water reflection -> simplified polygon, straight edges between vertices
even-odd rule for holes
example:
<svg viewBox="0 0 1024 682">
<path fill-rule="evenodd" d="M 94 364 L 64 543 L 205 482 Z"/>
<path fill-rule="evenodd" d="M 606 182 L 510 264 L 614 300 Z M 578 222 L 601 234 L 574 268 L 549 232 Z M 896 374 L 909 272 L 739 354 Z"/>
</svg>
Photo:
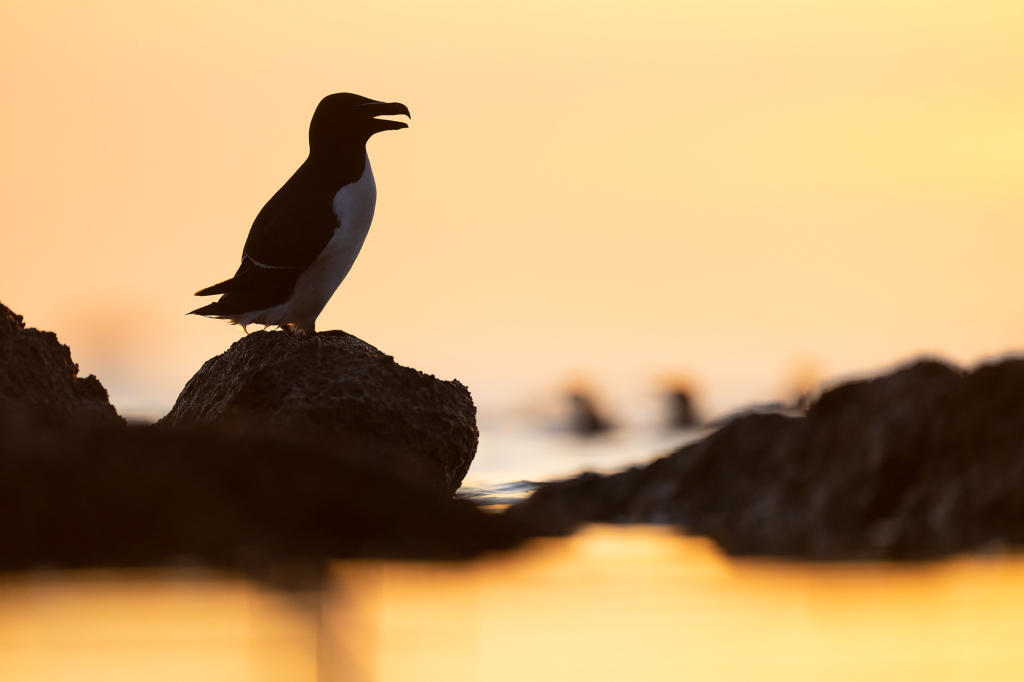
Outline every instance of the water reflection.
<svg viewBox="0 0 1024 682">
<path fill-rule="evenodd" d="M 38 681 L 95 680 L 200 681 L 315 680 L 316 622 L 301 601 L 267 591 L 245 581 L 181 571 L 78 571 L 66 573 L 40 573 L 9 577 L 0 584 L 0 680 Z"/>
<path fill-rule="evenodd" d="M 10 577 L 0 584 L 0 680 L 317 680 L 334 680 L 401 681 L 425 680 L 727 680 L 774 679 L 797 680 L 1010 680 L 1024 675 L 1024 560 L 1009 557 L 969 558 L 925 565 L 816 565 L 727 559 L 708 540 L 681 537 L 656 527 L 594 527 L 572 538 L 537 541 L 523 550 L 464 564 L 361 561 L 335 564 L 331 591 L 323 596 L 276 593 L 244 581 L 176 573 L 119 574 L 94 572 Z"/>
</svg>

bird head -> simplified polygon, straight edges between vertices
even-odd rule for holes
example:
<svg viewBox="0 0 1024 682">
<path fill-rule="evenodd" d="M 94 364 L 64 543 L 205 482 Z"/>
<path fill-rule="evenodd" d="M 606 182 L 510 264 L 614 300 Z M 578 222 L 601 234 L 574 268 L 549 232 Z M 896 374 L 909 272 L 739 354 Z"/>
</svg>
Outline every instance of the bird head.
<svg viewBox="0 0 1024 682">
<path fill-rule="evenodd" d="M 391 103 L 374 100 L 351 93 L 337 93 L 325 97 L 316 108 L 311 122 L 309 135 L 311 152 L 323 151 L 327 152 L 360 143 L 365 145 L 366 141 L 375 133 L 387 130 L 395 130 L 408 127 L 406 122 L 375 118 L 384 115 L 404 115 L 411 118 L 411 114 L 406 106 L 400 103 Z"/>
</svg>

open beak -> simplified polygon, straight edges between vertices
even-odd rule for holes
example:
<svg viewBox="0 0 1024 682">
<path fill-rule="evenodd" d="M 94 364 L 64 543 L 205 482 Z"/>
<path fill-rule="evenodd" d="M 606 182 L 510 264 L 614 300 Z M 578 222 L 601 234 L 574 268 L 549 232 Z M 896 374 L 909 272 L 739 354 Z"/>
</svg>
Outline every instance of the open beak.
<svg viewBox="0 0 1024 682">
<path fill-rule="evenodd" d="M 408 108 L 402 103 L 371 102 L 365 104 L 359 105 L 362 112 L 366 114 L 369 118 L 373 118 L 376 123 L 374 127 L 378 130 L 395 130 L 409 127 L 406 122 L 375 118 L 379 116 L 403 115 L 412 118 Z"/>
</svg>

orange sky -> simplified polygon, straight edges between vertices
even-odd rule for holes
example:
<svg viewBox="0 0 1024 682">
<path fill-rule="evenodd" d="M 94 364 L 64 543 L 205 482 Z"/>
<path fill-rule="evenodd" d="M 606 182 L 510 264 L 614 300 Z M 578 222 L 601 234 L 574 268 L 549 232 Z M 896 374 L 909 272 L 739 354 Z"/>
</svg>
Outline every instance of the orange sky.
<svg viewBox="0 0 1024 682">
<path fill-rule="evenodd" d="M 122 412 L 160 415 L 198 366 L 239 337 L 236 327 L 183 314 L 197 305 L 191 292 L 232 275 L 252 218 L 305 157 L 308 119 L 321 96 L 341 90 L 406 103 L 414 113 L 410 129 L 376 136 L 369 145 L 379 192 L 375 223 L 357 264 L 318 322 L 320 329 L 344 328 L 418 369 L 468 383 L 483 408 L 528 390 L 554 389 L 572 373 L 590 375 L 599 386 L 650 385 L 663 373 L 684 373 L 698 380 L 712 409 L 776 397 L 809 362 L 827 376 L 870 370 L 924 351 L 967 361 L 1024 347 L 1024 5 L 1016 2 L 789 1 L 412 3 L 52 2 L 6 0 L 0 8 L 0 300 L 70 345 L 83 371 L 98 374 Z"/>
</svg>

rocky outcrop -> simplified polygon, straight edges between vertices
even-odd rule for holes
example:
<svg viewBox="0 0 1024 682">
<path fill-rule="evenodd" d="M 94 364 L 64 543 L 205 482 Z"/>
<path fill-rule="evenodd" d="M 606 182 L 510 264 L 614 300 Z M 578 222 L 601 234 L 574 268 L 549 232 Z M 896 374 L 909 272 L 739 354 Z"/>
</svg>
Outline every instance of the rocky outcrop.
<svg viewBox="0 0 1024 682">
<path fill-rule="evenodd" d="M 377 468 L 361 466 L 326 450 L 260 438 L 232 436 L 217 431 L 160 429 L 147 426 L 108 427 L 78 423 L 41 431 L 0 417 L 0 570 L 21 570 L 36 567 L 127 567 L 193 564 L 238 570 L 258 578 L 270 578 L 283 567 L 298 565 L 326 566 L 328 559 L 363 556 L 444 559 L 468 558 L 483 550 L 509 547 L 526 536 L 516 522 L 481 512 L 469 501 L 438 498 Z"/>
<path fill-rule="evenodd" d="M 78 367 L 72 360 L 69 348 L 58 341 L 55 334 L 26 327 L 22 318 L 0 303 L 0 413 L 18 413 L 19 418 L 48 421 L 65 421 L 69 419 L 99 420 L 114 423 L 124 423 L 110 403 L 105 389 L 95 376 L 78 377 Z"/>
<path fill-rule="evenodd" d="M 467 388 L 456 381 L 443 381 L 396 363 L 391 357 L 351 335 L 339 331 L 323 332 L 311 338 L 296 338 L 282 331 L 251 333 L 231 346 L 226 352 L 206 362 L 185 387 L 170 413 L 158 423 L 162 428 L 213 427 L 231 434 L 255 436 L 264 435 L 348 454 L 358 453 L 365 463 L 388 468 L 408 482 L 451 498 L 459 487 L 475 455 L 478 437 L 473 403 Z"/>
<path fill-rule="evenodd" d="M 590 474 L 541 487 L 531 498 L 509 509 L 508 516 L 531 524 L 542 533 L 566 533 L 586 522 L 671 523 L 690 533 L 711 536 L 728 552 L 743 555 L 771 555 L 826 559 L 914 559 L 1024 545 L 1024 360 L 1012 359 L 965 372 L 941 362 L 923 361 L 874 380 L 847 383 L 824 393 L 802 415 L 750 414 L 734 418 L 708 437 L 644 467 L 609 476 Z"/>
<path fill-rule="evenodd" d="M 295 340 L 282 333 L 255 333 L 204 365 L 160 426 L 125 426 L 95 378 L 79 379 L 69 351 L 53 334 L 25 328 L 20 317 L 0 307 L 0 571 L 41 567 L 134 567 L 189 563 L 233 569 L 282 585 L 281 572 L 297 564 L 322 572 L 330 559 L 347 557 L 466 558 L 482 551 L 512 546 L 527 536 L 518 522 L 481 512 L 469 501 L 451 499 L 476 450 L 475 410 L 466 388 L 455 382 L 443 382 L 395 364 L 389 356 L 342 332 L 329 332 L 315 339 Z"/>
</svg>

